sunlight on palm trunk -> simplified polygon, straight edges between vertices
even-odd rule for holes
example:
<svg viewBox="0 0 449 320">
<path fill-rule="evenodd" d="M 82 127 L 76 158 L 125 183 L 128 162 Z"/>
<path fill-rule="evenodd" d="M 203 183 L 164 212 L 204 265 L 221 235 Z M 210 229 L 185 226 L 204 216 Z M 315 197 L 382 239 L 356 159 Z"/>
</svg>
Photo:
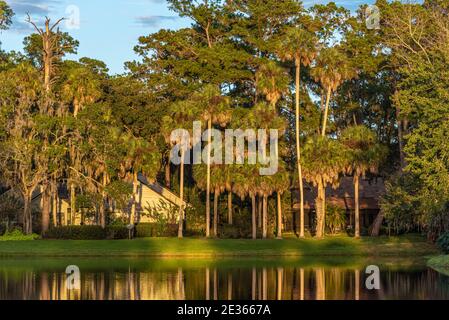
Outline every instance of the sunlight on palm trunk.
<svg viewBox="0 0 449 320">
<path fill-rule="evenodd" d="M 214 191 L 214 208 L 213 227 L 213 233 L 214 237 L 217 237 L 218 235 L 218 207 L 219 195 L 219 191 L 220 190 L 216 189 Z"/>
<path fill-rule="evenodd" d="M 184 210 L 184 204 L 183 206 L 184 196 L 184 155 L 185 151 L 183 146 L 181 149 L 181 153 L 180 174 L 180 201 L 178 219 L 179 219 L 178 224 L 178 238 L 183 238 L 183 230 Z"/>
<path fill-rule="evenodd" d="M 326 134 L 326 129 L 328 117 L 328 113 L 330 101 L 331 93 L 331 87 L 327 88 L 326 101 L 325 107 L 323 119 L 322 134 L 323 138 Z"/>
<path fill-rule="evenodd" d="M 207 166 L 207 175 L 206 206 L 206 237 L 210 237 L 210 191 L 211 169 L 210 165 L 211 159 L 211 133 L 212 121 L 211 117 L 209 117 L 208 122 L 208 135 Z"/>
<path fill-rule="evenodd" d="M 360 237 L 360 218 L 359 199 L 359 177 L 360 176 L 356 175 L 354 177 L 354 189 L 355 209 L 355 237 L 358 238 Z"/>
<path fill-rule="evenodd" d="M 256 213 L 256 199 L 255 195 L 251 195 L 252 211 L 252 239 L 256 239 L 257 237 L 257 230 Z"/>
<path fill-rule="evenodd" d="M 132 224 L 136 223 L 135 222 L 136 208 L 137 197 L 138 185 L 138 177 L 137 172 L 134 172 L 133 175 L 133 194 L 132 205 L 130 215 L 130 219 L 129 223 Z"/>
<path fill-rule="evenodd" d="M 300 196 L 300 237 L 303 238 L 304 236 L 304 194 L 302 172 L 301 160 L 300 141 L 300 98 L 299 94 L 300 86 L 300 69 L 301 63 L 299 59 L 296 62 L 296 90 L 295 94 L 296 104 L 296 113 L 295 117 L 296 123 L 296 144 L 297 158 L 298 176 Z"/>
<path fill-rule="evenodd" d="M 268 198 L 265 194 L 263 197 L 263 204 L 262 223 L 262 227 L 263 239 L 266 239 L 267 237 L 268 218 L 268 206 L 267 201 L 268 203 Z"/>
<path fill-rule="evenodd" d="M 282 208 L 281 199 L 281 195 L 278 191 L 277 193 L 277 238 L 280 239 L 282 238 Z"/>
<path fill-rule="evenodd" d="M 233 208 L 232 195 L 232 191 L 229 191 L 228 194 L 228 224 L 232 225 L 233 223 Z"/>
</svg>

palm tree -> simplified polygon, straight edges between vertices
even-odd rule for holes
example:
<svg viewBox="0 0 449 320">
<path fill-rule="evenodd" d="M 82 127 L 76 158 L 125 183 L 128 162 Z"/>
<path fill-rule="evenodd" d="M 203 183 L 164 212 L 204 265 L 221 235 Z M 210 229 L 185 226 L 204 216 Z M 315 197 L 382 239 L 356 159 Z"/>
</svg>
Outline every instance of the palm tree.
<svg viewBox="0 0 449 320">
<path fill-rule="evenodd" d="M 196 107 L 202 110 L 202 119 L 207 122 L 208 134 L 207 160 L 206 162 L 207 166 L 206 183 L 206 237 L 210 237 L 210 199 L 211 181 L 210 183 L 211 175 L 211 148 L 212 140 L 211 133 L 212 125 L 215 124 L 224 127 L 230 122 L 231 114 L 229 107 L 229 98 L 222 96 L 220 90 L 216 87 L 211 85 L 207 85 L 197 94 L 193 95 L 192 100 L 196 102 Z"/>
<path fill-rule="evenodd" d="M 355 236 L 356 238 L 360 237 L 360 220 L 359 197 L 359 179 L 367 173 L 377 173 L 380 163 L 386 158 L 387 150 L 383 145 L 379 144 L 375 133 L 366 127 L 361 125 L 346 128 L 341 135 L 341 143 L 346 147 L 347 161 L 347 165 L 346 172 L 353 175 L 354 179 L 354 190 L 355 212 Z"/>
<path fill-rule="evenodd" d="M 288 75 L 287 71 L 272 61 L 268 61 L 262 63 L 258 70 L 256 74 L 256 87 L 258 91 L 264 94 L 271 107 L 275 107 L 277 103 L 280 99 L 284 93 L 288 91 L 289 82 Z"/>
<path fill-rule="evenodd" d="M 302 172 L 301 162 L 300 139 L 300 92 L 301 84 L 300 82 L 301 66 L 309 66 L 315 57 L 317 52 L 317 39 L 310 31 L 296 27 L 290 27 L 287 31 L 284 37 L 282 37 L 277 46 L 278 48 L 278 54 L 282 61 L 294 61 L 295 65 L 295 116 L 296 138 L 296 148 L 297 158 L 298 176 L 300 196 L 300 237 L 304 238 L 304 192 Z"/>
<path fill-rule="evenodd" d="M 248 196 L 250 197 L 252 206 L 252 217 L 251 221 L 252 229 L 252 239 L 256 239 L 257 237 L 256 211 L 256 195 L 254 179 L 255 175 L 254 174 L 254 166 L 245 164 L 243 165 L 233 165 L 232 176 L 233 183 L 232 187 L 232 191 L 243 200 Z"/>
<path fill-rule="evenodd" d="M 330 184 L 334 187 L 338 187 L 339 175 L 345 170 L 345 158 L 341 147 L 337 141 L 327 137 L 315 136 L 308 139 L 304 147 L 302 161 L 305 179 L 317 187 L 318 192 L 316 200 L 316 213 L 317 217 L 316 236 L 319 238 L 324 236 L 325 220 L 325 215 L 326 211 L 325 204 L 325 191 L 328 184 Z"/>
<path fill-rule="evenodd" d="M 285 163 L 281 163 L 279 166 L 278 172 L 272 177 L 272 181 L 274 188 L 276 192 L 277 200 L 277 230 L 276 237 L 281 240 L 282 237 L 282 201 L 281 197 L 283 193 L 289 189 L 290 183 L 289 175 L 285 167 Z"/>
<path fill-rule="evenodd" d="M 162 121 L 162 134 L 168 144 L 176 144 L 180 145 L 180 198 L 181 200 L 179 208 L 178 225 L 178 238 L 183 238 L 183 223 L 185 218 L 184 207 L 184 172 L 185 156 L 186 154 L 192 146 L 193 141 L 187 141 L 186 136 L 178 137 L 178 141 L 171 141 L 171 133 L 176 129 L 192 130 L 192 121 L 199 119 L 201 115 L 199 107 L 196 100 L 191 98 L 186 100 L 173 103 L 170 107 L 169 116 L 165 116 Z M 193 136 L 192 131 L 189 136 Z"/>
<path fill-rule="evenodd" d="M 245 121 L 249 127 L 255 127 L 267 130 L 274 129 L 278 131 L 279 137 L 281 137 L 285 132 L 287 125 L 284 119 L 278 115 L 273 102 L 269 106 L 265 103 L 259 103 L 250 110 L 249 115 Z M 260 176 L 259 171 L 261 167 L 261 163 L 259 163 L 254 167 L 257 171 L 254 176 L 254 182 L 253 187 L 255 188 L 255 192 L 262 200 L 262 230 L 263 238 L 267 238 L 268 210 L 268 197 L 272 195 L 275 191 L 273 183 L 273 176 Z M 267 141 L 259 141 L 259 148 L 266 148 Z M 279 159 L 278 149 L 276 147 L 276 157 Z"/>
<path fill-rule="evenodd" d="M 227 179 L 226 172 L 223 165 L 213 165 L 211 167 L 209 184 L 214 193 L 213 214 L 213 235 L 215 238 L 218 234 L 218 217 L 219 215 L 218 210 L 219 198 L 222 193 L 226 190 Z M 197 182 L 197 186 L 201 189 L 205 190 L 207 187 L 208 178 L 207 177 L 208 173 L 207 166 L 202 165 L 194 166 L 193 173 L 193 179 Z"/>
<path fill-rule="evenodd" d="M 121 135 L 120 139 L 125 149 L 125 155 L 123 163 L 123 168 L 126 173 L 124 174 L 130 176 L 133 185 L 132 200 L 129 223 L 135 224 L 138 185 L 138 174 L 140 173 L 145 174 L 148 179 L 151 180 L 155 179 L 159 168 L 160 160 L 159 153 L 156 146 L 148 141 L 147 141 L 142 138 L 137 138 L 127 132 L 126 134 Z"/>
<path fill-rule="evenodd" d="M 326 134 L 326 130 L 328 118 L 328 113 L 331 94 L 336 91 L 341 84 L 345 81 L 355 77 L 357 75 L 355 70 L 348 61 L 348 58 L 336 48 L 332 48 L 326 48 L 321 50 L 316 60 L 316 66 L 312 69 L 311 74 L 315 81 L 320 82 L 323 88 L 326 92 L 326 101 L 324 109 L 323 121 L 321 134 L 324 138 Z"/>
</svg>

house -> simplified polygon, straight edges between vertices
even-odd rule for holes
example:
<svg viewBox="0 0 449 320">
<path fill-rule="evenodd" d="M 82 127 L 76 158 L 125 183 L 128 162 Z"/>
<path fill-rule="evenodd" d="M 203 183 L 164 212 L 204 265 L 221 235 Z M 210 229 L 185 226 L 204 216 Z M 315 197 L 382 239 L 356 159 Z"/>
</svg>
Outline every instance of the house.
<svg viewBox="0 0 449 320">
<path fill-rule="evenodd" d="M 158 183 L 149 181 L 144 175 L 139 174 L 138 181 L 136 211 L 136 222 L 143 223 L 154 222 L 154 218 L 146 214 L 151 207 L 160 214 L 162 213 L 167 215 L 177 211 L 180 205 L 187 206 L 186 202 L 181 200 L 178 196 Z M 60 185 L 58 188 L 58 198 L 56 206 L 56 215 L 60 225 L 66 217 L 71 217 L 71 212 L 70 197 L 66 185 Z M 109 212 L 117 218 L 122 218 L 125 220 L 129 218 L 132 204 L 131 198 L 127 207 L 123 209 L 118 209 L 113 202 L 106 205 Z M 87 213 L 85 208 L 78 208 L 77 214 L 72 220 L 74 225 L 87 224 L 93 224 L 94 220 L 92 216 Z M 32 198 L 32 205 L 34 210 L 40 211 L 42 207 L 42 193 L 38 190 Z"/>
<path fill-rule="evenodd" d="M 380 199 L 385 193 L 385 184 L 383 178 L 375 178 L 371 179 L 360 179 L 359 193 L 360 221 L 362 228 L 368 228 L 372 225 L 380 210 Z M 354 222 L 355 203 L 354 194 L 354 186 L 352 177 L 343 177 L 337 189 L 334 189 L 330 186 L 326 188 L 326 203 L 346 210 L 346 222 L 348 226 L 352 226 Z M 317 189 L 305 182 L 304 189 L 305 228 L 310 228 L 315 215 L 315 201 L 317 194 Z M 299 190 L 296 188 L 292 190 L 294 215 L 299 215 L 300 206 L 299 199 Z"/>
</svg>

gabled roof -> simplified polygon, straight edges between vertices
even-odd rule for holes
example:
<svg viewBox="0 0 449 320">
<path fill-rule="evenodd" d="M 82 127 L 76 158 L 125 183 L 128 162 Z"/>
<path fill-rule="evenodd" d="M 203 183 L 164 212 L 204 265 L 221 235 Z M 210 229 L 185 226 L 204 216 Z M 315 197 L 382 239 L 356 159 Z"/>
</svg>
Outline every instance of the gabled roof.
<svg viewBox="0 0 449 320">
<path fill-rule="evenodd" d="M 164 187 L 157 182 L 156 181 L 152 182 L 147 179 L 143 174 L 139 174 L 138 179 L 141 183 L 160 195 L 172 203 L 178 206 L 182 205 L 183 203 L 184 207 L 187 205 L 186 201 L 181 201 L 181 198 L 168 189 Z"/>
<path fill-rule="evenodd" d="M 379 200 L 385 193 L 385 184 L 383 178 L 375 178 L 373 179 L 360 179 L 359 192 L 359 197 L 360 209 L 376 210 L 380 210 Z M 343 177 L 338 188 L 334 190 L 331 186 L 326 188 L 326 201 L 331 204 L 349 210 L 354 210 L 354 186 L 352 177 Z M 315 201 L 317 194 L 316 188 L 308 186 L 310 185 L 304 183 L 304 209 L 315 209 Z M 292 189 L 292 194 L 294 201 L 294 209 L 299 209 L 299 193 L 297 188 Z"/>
</svg>

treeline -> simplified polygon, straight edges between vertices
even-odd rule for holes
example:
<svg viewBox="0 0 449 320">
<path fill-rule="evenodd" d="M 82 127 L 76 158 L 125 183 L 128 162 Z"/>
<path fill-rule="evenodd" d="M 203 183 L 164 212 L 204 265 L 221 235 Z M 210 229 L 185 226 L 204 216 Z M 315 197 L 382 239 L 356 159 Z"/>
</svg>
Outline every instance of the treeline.
<svg viewBox="0 0 449 320">
<path fill-rule="evenodd" d="M 127 73 L 111 77 L 104 62 L 88 58 L 72 61 L 63 58 L 67 53 L 76 53 L 78 42 L 66 33 L 58 30 L 58 21 L 47 20 L 44 28 L 27 19 L 36 32 L 24 39 L 24 54 L 2 52 L 0 68 L 0 168 L 2 183 L 20 194 L 25 206 L 18 218 L 25 232 L 32 232 L 31 196 L 38 186 L 43 190 L 42 231 L 58 221 L 51 213 L 59 184 L 66 184 L 69 188 L 72 216 L 64 217 L 62 224 L 71 224 L 78 207 L 92 207 L 97 223 L 103 227 L 112 222 L 109 210 L 111 202 L 129 211 L 128 223 L 136 221 L 136 196 L 139 173 L 164 182 L 192 205 L 188 208 L 180 207 L 177 217 L 178 236 L 183 237 L 185 226 L 197 226 L 205 236 L 218 236 L 222 227 L 248 225 L 252 237 L 282 236 L 283 208 L 290 207 L 291 188 L 299 189 L 300 209 L 297 233 L 304 237 L 304 182 L 317 188 L 315 236 L 322 237 L 329 228 L 327 221 L 326 186 L 337 186 L 342 175 L 353 176 L 355 191 L 355 236 L 360 236 L 358 190 L 360 178 L 370 174 L 388 178 L 388 193 L 382 201 L 382 211 L 372 233 L 378 233 L 384 215 L 391 230 L 398 232 L 424 230 L 433 238 L 448 229 L 447 201 L 448 167 L 445 144 L 447 121 L 447 102 L 448 16 L 449 5 L 444 1 L 426 1 L 422 4 L 376 1 L 382 15 L 377 29 L 366 23 L 366 6 L 361 6 L 355 14 L 332 3 L 305 8 L 300 1 L 272 0 L 203 1 L 169 0 L 170 8 L 180 16 L 191 19 L 192 27 L 175 30 L 162 30 L 141 38 L 135 48 L 139 60 L 126 63 Z M 170 164 L 171 132 L 176 129 L 192 130 L 192 121 L 201 121 L 203 129 L 278 129 L 281 134 L 279 147 L 280 169 L 274 176 L 261 176 L 257 165 L 175 165 Z M 1 28 L 10 26 L 12 12 L 1 0 Z"/>
</svg>

